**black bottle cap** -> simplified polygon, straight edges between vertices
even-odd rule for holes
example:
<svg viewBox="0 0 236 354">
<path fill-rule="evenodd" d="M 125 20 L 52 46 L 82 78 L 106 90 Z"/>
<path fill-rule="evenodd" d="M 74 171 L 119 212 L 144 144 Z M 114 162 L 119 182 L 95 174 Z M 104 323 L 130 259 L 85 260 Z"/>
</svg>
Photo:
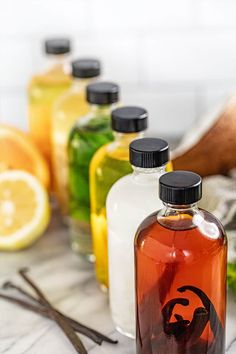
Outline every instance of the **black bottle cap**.
<svg viewBox="0 0 236 354">
<path fill-rule="evenodd" d="M 147 111 L 144 108 L 132 106 L 124 106 L 126 107 L 119 108 L 112 111 L 112 130 L 116 131 L 117 132 L 126 133 L 139 132 L 144 130 L 147 129 L 147 125 L 148 115 Z"/>
<path fill-rule="evenodd" d="M 47 54 L 51 54 L 58 55 L 68 53 L 70 52 L 71 48 L 70 40 L 65 38 L 57 38 L 53 39 L 49 39 L 45 41 L 45 51 Z"/>
<path fill-rule="evenodd" d="M 72 62 L 72 76 L 78 78 L 89 78 L 96 77 L 100 75 L 101 69 L 100 61 L 96 59 L 89 59 L 83 58 L 85 59 L 79 59 Z"/>
<path fill-rule="evenodd" d="M 197 174 L 189 171 L 173 171 L 175 172 L 170 172 L 160 177 L 159 184 L 160 184 L 159 193 L 160 199 L 164 202 L 172 204 L 181 205 L 185 205 L 194 203 L 200 200 L 202 196 L 202 181 L 201 177 Z"/>
<path fill-rule="evenodd" d="M 160 167 L 166 164 L 169 160 L 169 148 L 168 143 L 164 140 L 156 138 L 144 138 L 138 139 L 133 141 L 130 145 L 130 161 L 131 165 L 138 167 L 145 168 L 153 168 Z"/>
<path fill-rule="evenodd" d="M 92 84 L 91 84 L 87 86 L 87 101 L 92 104 L 96 104 L 100 105 L 107 104 L 111 104 L 117 102 L 119 99 L 119 87 L 117 84 L 109 82 L 100 82 Z"/>
</svg>

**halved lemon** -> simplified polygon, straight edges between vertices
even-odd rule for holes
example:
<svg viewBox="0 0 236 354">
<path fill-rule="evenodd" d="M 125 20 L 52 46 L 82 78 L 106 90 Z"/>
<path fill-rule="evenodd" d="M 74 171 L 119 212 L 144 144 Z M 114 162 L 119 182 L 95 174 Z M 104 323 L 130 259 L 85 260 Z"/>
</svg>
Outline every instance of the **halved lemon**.
<svg viewBox="0 0 236 354">
<path fill-rule="evenodd" d="M 50 176 L 48 166 L 45 159 L 38 150 L 37 146 L 34 143 L 28 134 L 14 127 L 4 124 L 0 124 L 0 171 L 13 170 L 21 170 L 26 171 L 32 174 L 37 177 L 46 188 L 48 188 L 50 184 Z"/>
<path fill-rule="evenodd" d="M 0 172 L 0 250 L 7 251 L 15 251 L 29 246 L 33 243 L 43 234 L 49 223 L 50 217 L 50 210 L 47 192 L 37 178 L 27 172 L 18 170 L 13 170 L 9 171 Z"/>
</svg>

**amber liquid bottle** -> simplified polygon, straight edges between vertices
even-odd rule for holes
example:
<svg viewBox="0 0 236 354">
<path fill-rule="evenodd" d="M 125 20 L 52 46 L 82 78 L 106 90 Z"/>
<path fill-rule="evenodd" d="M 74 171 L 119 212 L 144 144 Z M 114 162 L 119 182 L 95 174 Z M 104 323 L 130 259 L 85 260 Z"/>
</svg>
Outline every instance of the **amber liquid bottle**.
<svg viewBox="0 0 236 354">
<path fill-rule="evenodd" d="M 137 354 L 225 354 L 226 279 L 227 241 L 223 227 L 213 215 L 197 207 L 197 202 L 201 197 L 201 177 L 191 172 L 177 171 L 165 174 L 160 179 L 160 197 L 165 205 L 164 209 L 154 213 L 144 220 L 138 230 L 135 241 L 136 289 L 136 330 Z"/>
</svg>

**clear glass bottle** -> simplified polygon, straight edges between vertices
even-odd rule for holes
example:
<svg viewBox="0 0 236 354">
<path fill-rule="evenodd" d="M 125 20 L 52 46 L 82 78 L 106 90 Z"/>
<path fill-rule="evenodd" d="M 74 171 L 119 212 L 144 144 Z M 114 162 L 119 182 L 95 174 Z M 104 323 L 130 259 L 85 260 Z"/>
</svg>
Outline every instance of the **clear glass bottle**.
<svg viewBox="0 0 236 354">
<path fill-rule="evenodd" d="M 70 229 L 71 245 L 73 250 L 89 260 L 94 260 L 92 248 L 92 242 L 90 224 L 90 203 L 89 180 L 89 168 L 90 162 L 95 152 L 103 145 L 113 140 L 113 136 L 111 128 L 111 111 L 116 108 L 116 105 L 119 99 L 119 88 L 117 84 L 106 82 L 101 82 L 88 85 L 87 90 L 87 100 L 90 104 L 90 110 L 87 116 L 80 119 L 72 129 L 69 139 L 68 151 L 69 161 L 69 189 L 70 197 L 69 201 Z"/>
<path fill-rule="evenodd" d="M 64 93 L 54 104 L 52 124 L 52 160 L 53 164 L 54 186 L 58 202 L 63 216 L 68 216 L 68 153 L 67 151 L 68 139 L 71 128 L 78 119 L 88 113 L 89 109 L 88 103 L 86 100 L 86 87 L 100 75 L 100 62 L 95 59 L 79 59 L 72 62 L 72 74 L 73 82 L 71 88 Z"/>
<path fill-rule="evenodd" d="M 132 168 L 129 161 L 129 145 L 134 139 L 141 138 L 147 128 L 147 119 L 148 115 L 146 110 L 140 107 L 126 106 L 112 111 L 112 128 L 115 140 L 112 142 L 102 147 L 95 153 L 90 165 L 90 190 L 91 212 L 91 225 L 93 242 L 93 246 L 96 263 L 95 267 L 97 279 L 103 290 L 108 288 L 108 261 L 107 238 L 106 203 L 106 197 L 112 185 L 120 178 L 132 172 Z"/>
<path fill-rule="evenodd" d="M 177 171 L 166 174 L 160 178 L 160 197 L 164 203 L 164 208 L 146 218 L 140 226 L 137 232 L 135 242 L 136 285 L 137 323 L 136 337 L 137 345 L 137 354 L 164 353 L 179 354 L 225 354 L 226 281 L 227 241 L 223 227 L 213 215 L 197 206 L 197 201 L 201 199 L 201 177 L 194 173 L 183 171 Z"/>
<path fill-rule="evenodd" d="M 28 91 L 29 133 L 48 162 L 50 169 L 52 173 L 51 158 L 51 134 L 52 112 L 53 103 L 60 95 L 70 87 L 71 83 L 71 79 L 68 67 L 68 55 L 70 52 L 70 41 L 67 39 L 51 39 L 45 41 L 45 51 L 47 55 L 47 65 L 44 71 L 32 77 L 29 84 Z"/>
<path fill-rule="evenodd" d="M 158 180 L 162 174 L 166 173 L 166 165 L 169 159 L 168 146 L 167 142 L 161 139 L 149 138 L 145 138 L 132 141 L 130 147 L 130 162 L 134 169 L 133 173 L 122 178 L 115 183 L 108 194 L 106 206 L 108 227 L 109 280 L 110 305 L 112 317 L 117 329 L 122 333 L 130 337 L 134 338 L 135 334 L 135 297 L 134 274 L 134 252 L 133 248 L 135 233 L 142 220 L 156 209 L 157 205 Z"/>
</svg>

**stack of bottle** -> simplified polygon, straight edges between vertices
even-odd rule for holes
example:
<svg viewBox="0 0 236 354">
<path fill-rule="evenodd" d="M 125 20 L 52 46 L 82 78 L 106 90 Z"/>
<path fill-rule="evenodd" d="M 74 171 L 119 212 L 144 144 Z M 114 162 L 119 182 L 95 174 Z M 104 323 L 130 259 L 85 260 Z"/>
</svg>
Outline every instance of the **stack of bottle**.
<svg viewBox="0 0 236 354">
<path fill-rule="evenodd" d="M 96 278 L 102 289 L 109 289 L 111 314 L 117 329 L 122 333 L 137 340 L 137 354 L 168 353 L 177 354 L 224 354 L 227 243 L 225 233 L 219 221 L 211 214 L 198 208 L 197 203 L 201 197 L 201 177 L 191 172 L 183 171 L 168 172 L 171 168 L 168 143 L 164 139 L 143 137 L 149 122 L 147 109 L 134 106 L 120 106 L 120 88 L 116 83 L 99 81 L 101 66 L 97 59 L 80 59 L 73 61 L 68 72 L 67 55 L 70 51 L 70 41 L 65 39 L 46 40 L 45 49 L 50 58 L 50 64 L 46 72 L 33 78 L 29 87 L 29 126 L 32 135 L 50 165 L 53 179 L 52 190 L 56 195 L 64 219 L 68 224 L 72 249 L 88 260 L 95 261 Z"/>
</svg>

